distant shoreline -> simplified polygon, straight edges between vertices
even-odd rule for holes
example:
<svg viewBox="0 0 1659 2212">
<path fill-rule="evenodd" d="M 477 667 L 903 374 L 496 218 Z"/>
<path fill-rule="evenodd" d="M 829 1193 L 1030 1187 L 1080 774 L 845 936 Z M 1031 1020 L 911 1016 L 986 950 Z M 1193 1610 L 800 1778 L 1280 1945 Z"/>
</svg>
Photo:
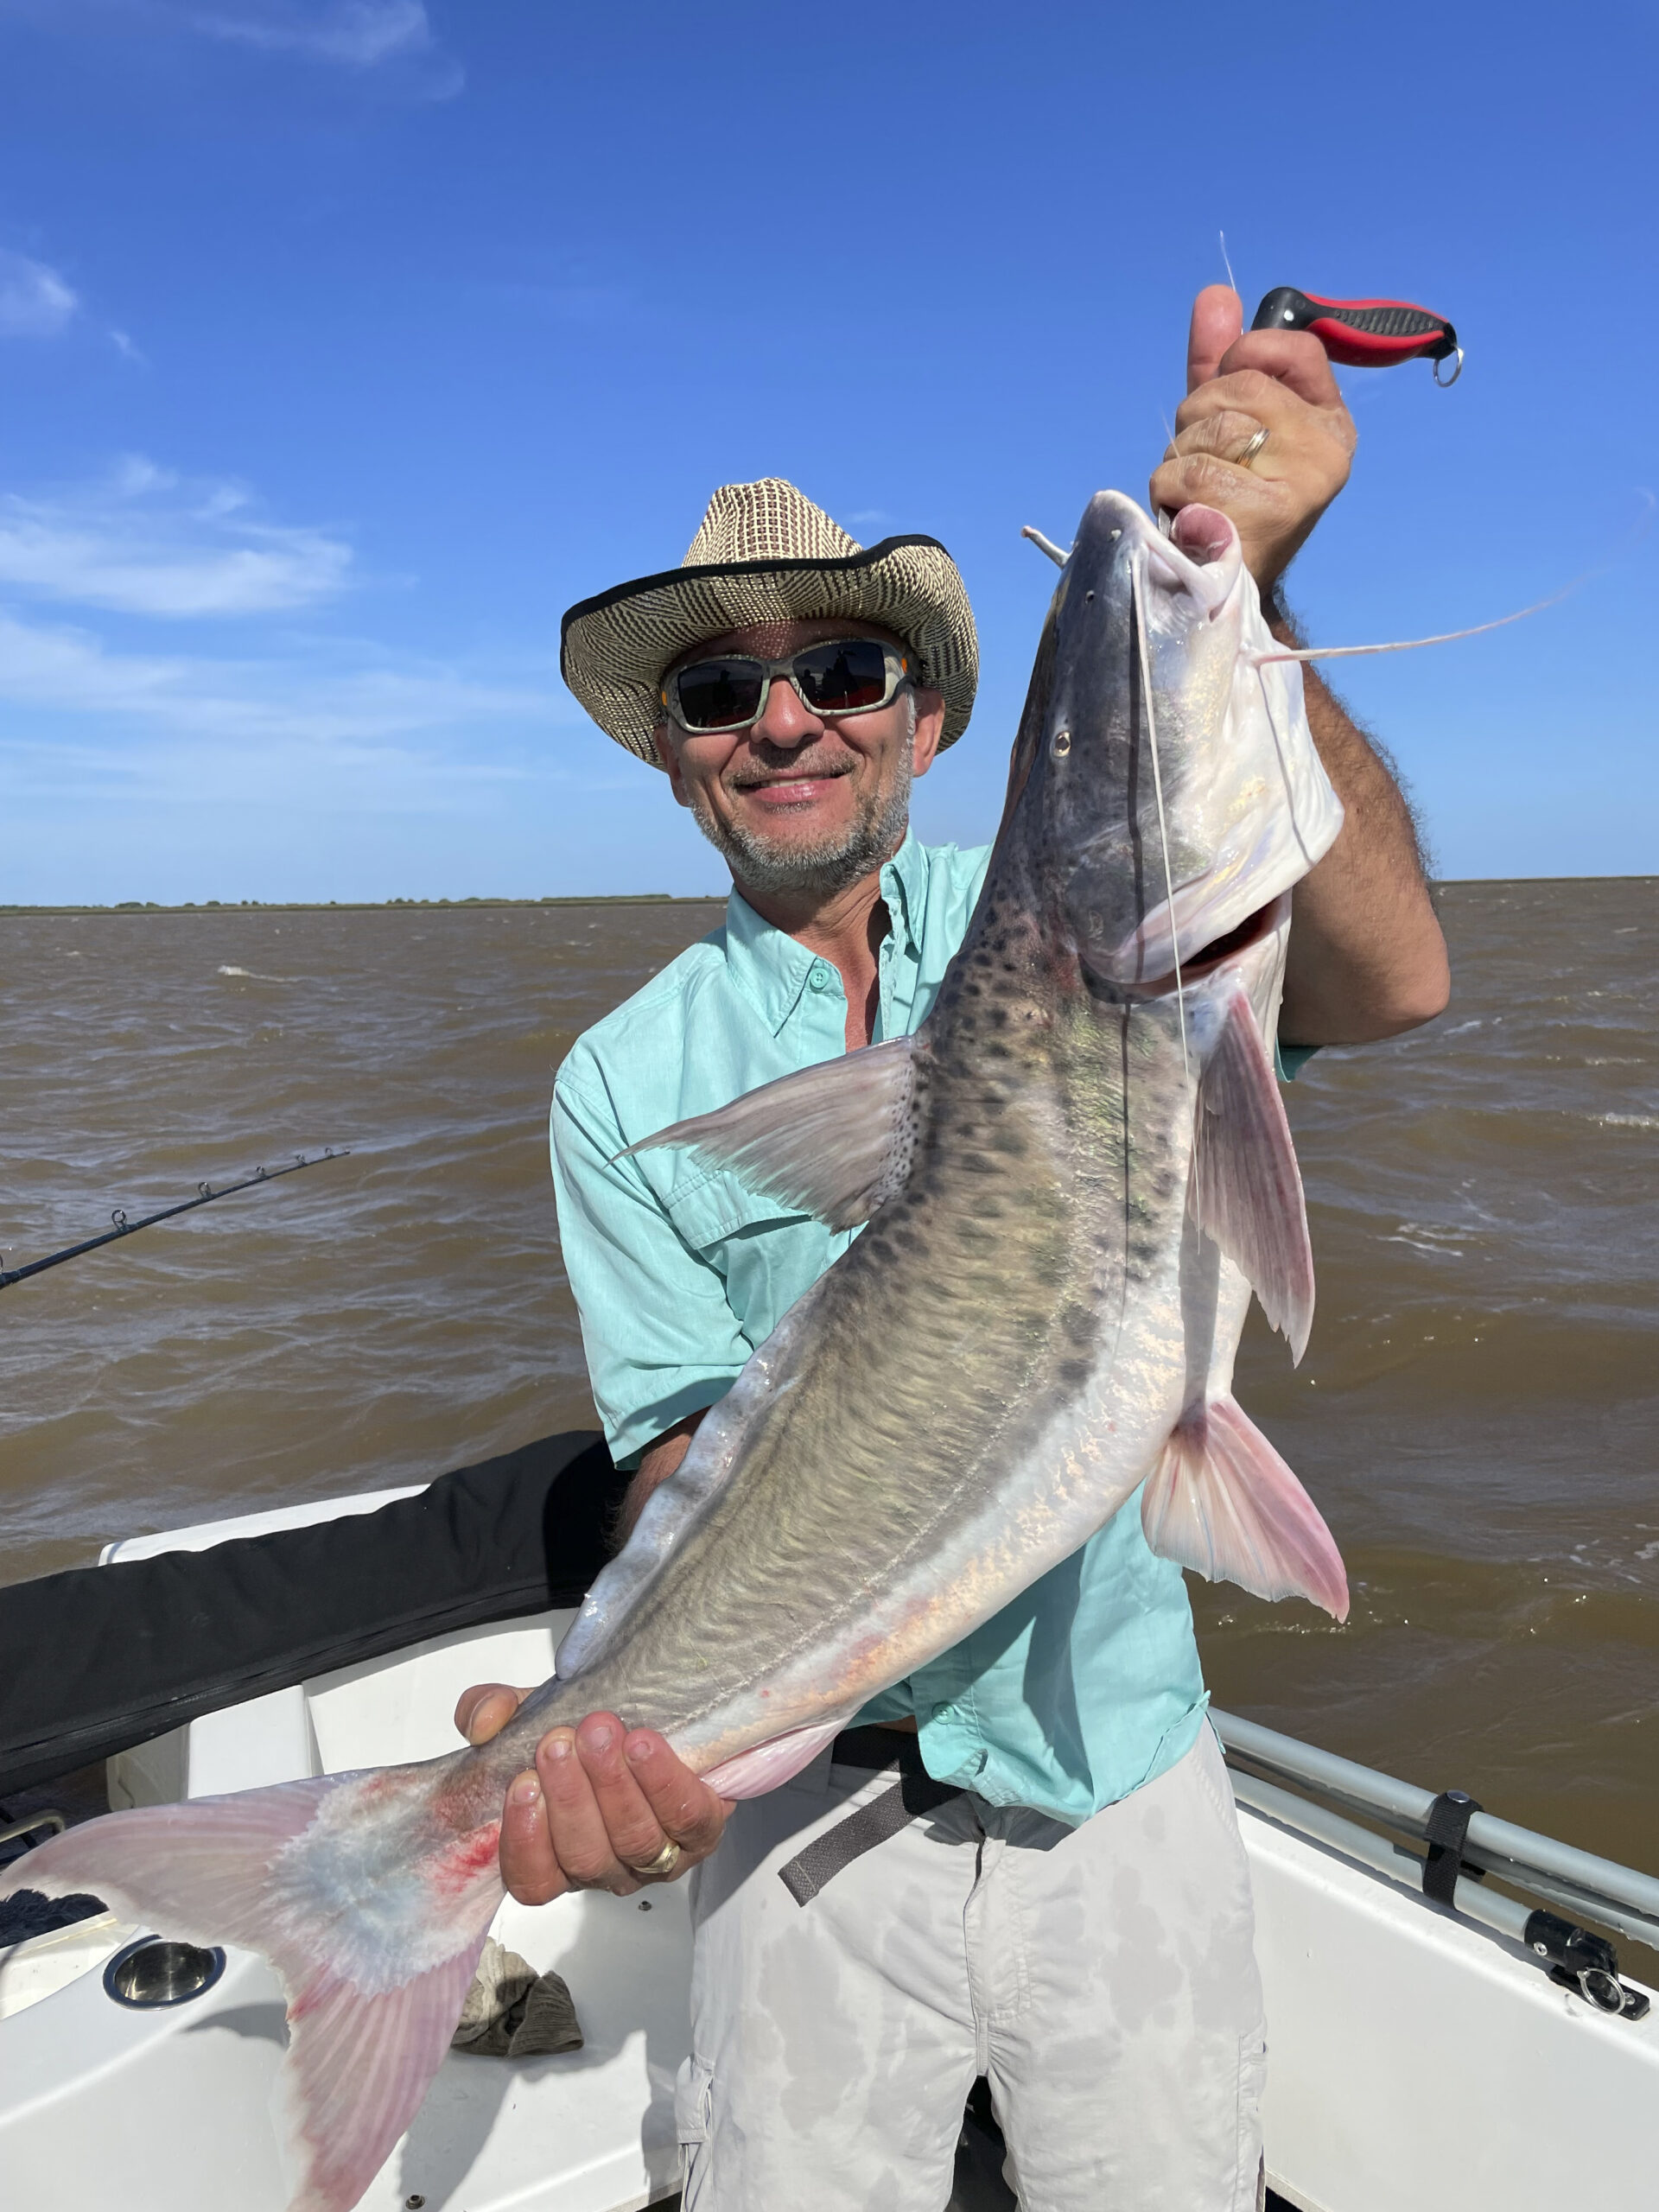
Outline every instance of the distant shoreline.
<svg viewBox="0 0 1659 2212">
<path fill-rule="evenodd" d="M 18 905 L 0 903 L 0 918 L 30 916 L 118 916 L 194 913 L 220 915 L 254 912 L 417 912 L 607 906 L 724 905 L 726 893 L 679 894 L 653 893 L 550 895 L 537 898 L 474 896 L 453 899 L 396 899 L 389 900 L 188 901 L 177 904 L 135 900 L 101 905 Z M 1440 879 L 1434 883 L 1436 892 L 1498 885 L 1659 883 L 1659 873 L 1586 876 Z"/>
<path fill-rule="evenodd" d="M 234 914 L 256 912 L 409 912 L 478 909 L 695 904 L 725 904 L 725 893 L 701 894 L 636 893 L 546 896 L 539 898 L 476 897 L 387 900 L 235 901 L 206 900 L 170 905 L 155 901 L 125 901 L 110 905 L 0 905 L 0 918 L 40 915 L 83 915 L 123 917 L 151 914 Z"/>
</svg>

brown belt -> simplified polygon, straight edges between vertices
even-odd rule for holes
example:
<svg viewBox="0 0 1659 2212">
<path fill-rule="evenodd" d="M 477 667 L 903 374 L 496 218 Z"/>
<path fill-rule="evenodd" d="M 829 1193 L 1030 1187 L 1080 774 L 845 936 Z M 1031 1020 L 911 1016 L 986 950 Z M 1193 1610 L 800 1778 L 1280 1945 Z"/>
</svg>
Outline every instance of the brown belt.
<svg viewBox="0 0 1659 2212">
<path fill-rule="evenodd" d="M 831 1763 L 880 1772 L 897 1768 L 900 1778 L 892 1787 L 823 1834 L 779 1869 L 779 1878 L 798 1905 L 804 1907 L 833 1878 L 859 1857 L 897 1834 L 914 1819 L 964 1794 L 958 1787 L 940 1783 L 927 1774 L 915 1735 L 876 1725 L 844 1731 L 832 1744 Z"/>
</svg>

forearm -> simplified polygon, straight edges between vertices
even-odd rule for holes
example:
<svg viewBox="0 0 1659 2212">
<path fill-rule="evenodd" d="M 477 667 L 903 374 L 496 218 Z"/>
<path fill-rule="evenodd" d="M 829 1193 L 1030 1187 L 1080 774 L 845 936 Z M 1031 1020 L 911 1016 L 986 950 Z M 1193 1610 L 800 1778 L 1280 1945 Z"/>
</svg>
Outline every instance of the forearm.
<svg viewBox="0 0 1659 2212">
<path fill-rule="evenodd" d="M 1344 808 L 1344 824 L 1331 850 L 1295 888 L 1279 1033 L 1287 1045 L 1332 1045 L 1372 1041 L 1419 1026 L 1443 1010 L 1450 993 L 1446 949 L 1433 906 L 1412 815 L 1388 761 L 1311 665 L 1302 664 L 1308 724 L 1318 752 Z M 1264 608 L 1274 636 L 1283 644 L 1302 643 L 1281 603 Z"/>
<path fill-rule="evenodd" d="M 613 1548 L 620 1550 L 631 1535 L 648 1499 L 656 1488 L 676 1471 L 685 1457 L 706 1408 L 683 1419 L 645 1448 L 618 1510 Z"/>
</svg>

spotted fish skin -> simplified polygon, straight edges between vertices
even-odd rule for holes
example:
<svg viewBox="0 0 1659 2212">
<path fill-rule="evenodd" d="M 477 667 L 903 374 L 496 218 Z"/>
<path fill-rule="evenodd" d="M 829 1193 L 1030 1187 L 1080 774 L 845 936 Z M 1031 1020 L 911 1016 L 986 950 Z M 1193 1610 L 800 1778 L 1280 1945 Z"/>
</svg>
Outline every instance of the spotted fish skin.
<svg viewBox="0 0 1659 2212">
<path fill-rule="evenodd" d="M 1297 1590 L 1341 1613 L 1347 1588 L 1331 1536 L 1298 1483 L 1230 1398 L 1231 1364 L 1251 1290 L 1299 1348 L 1311 1318 L 1312 1278 L 1300 1187 L 1264 1043 L 1274 1034 L 1293 884 L 1330 848 L 1342 817 L 1309 738 L 1297 672 L 1259 658 L 1270 645 L 1231 524 L 1206 509 L 1185 510 L 1166 541 L 1129 499 L 1103 493 L 1090 503 L 1049 613 L 1013 756 L 1006 810 L 977 911 L 921 1031 L 796 1075 L 634 1148 L 687 1146 L 798 1208 L 864 1231 L 757 1351 L 589 1595 L 546 1683 L 493 1742 L 430 1762 L 118 1814 L 55 1837 L 0 1876 L 0 1890 L 90 1891 L 161 1933 L 259 1950 L 289 1999 L 283 2081 L 294 2189 L 289 2212 L 351 2212 L 392 2151 L 442 2061 L 502 1891 L 496 1854 L 504 1791 L 548 1726 L 602 1708 L 656 1728 L 727 1795 L 753 1795 L 793 1773 L 871 1695 L 963 1637 L 1135 1498 L 1154 1551 L 1273 1597 Z"/>
<path fill-rule="evenodd" d="M 691 1764 L 745 1788 L 744 1754 L 785 1737 L 803 1753 L 881 1689 L 958 1640 L 1093 1535 L 1147 1480 L 1190 1406 L 1226 1394 L 1250 1287 L 1192 1217 L 1197 1088 L 1242 1000 L 1262 1039 L 1274 1035 L 1293 882 L 1335 836 L 1341 817 L 1308 737 L 1297 674 L 1250 664 L 1268 638 L 1230 525 L 1213 515 L 1170 545 L 1127 499 L 1103 493 L 1090 505 L 1047 620 L 1013 755 L 1005 815 L 977 910 L 909 1056 L 901 1120 L 891 1141 L 907 1170 L 855 1243 L 763 1345 L 596 1590 L 550 1682 L 500 1744 L 492 1788 L 552 1721 L 602 1707 L 662 1730 Z M 652 1141 L 690 1142 L 710 1164 L 753 1163 L 766 1187 L 766 1145 L 737 1154 L 718 1114 Z M 781 1128 L 814 1088 L 831 1101 L 847 1061 L 772 1085 Z M 1190 971 L 1174 989 L 1171 909 Z M 1205 963 L 1205 947 L 1231 934 L 1236 949 Z M 762 1787 L 786 1760 L 756 1766 Z"/>
</svg>

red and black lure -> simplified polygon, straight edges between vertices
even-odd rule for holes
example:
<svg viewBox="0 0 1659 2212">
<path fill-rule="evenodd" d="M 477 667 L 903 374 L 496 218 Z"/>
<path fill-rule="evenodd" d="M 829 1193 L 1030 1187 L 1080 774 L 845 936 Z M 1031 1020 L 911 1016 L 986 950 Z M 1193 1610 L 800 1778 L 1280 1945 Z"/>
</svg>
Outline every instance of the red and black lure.
<svg viewBox="0 0 1659 2212">
<path fill-rule="evenodd" d="M 1351 367 L 1383 367 L 1421 357 L 1433 361 L 1435 383 L 1449 387 L 1462 372 L 1463 353 L 1449 321 L 1413 303 L 1384 299 L 1332 300 L 1281 286 L 1262 299 L 1251 329 L 1308 330 L 1319 340 L 1331 360 Z M 1455 362 L 1450 375 L 1442 377 L 1440 365 L 1449 358 Z"/>
</svg>

